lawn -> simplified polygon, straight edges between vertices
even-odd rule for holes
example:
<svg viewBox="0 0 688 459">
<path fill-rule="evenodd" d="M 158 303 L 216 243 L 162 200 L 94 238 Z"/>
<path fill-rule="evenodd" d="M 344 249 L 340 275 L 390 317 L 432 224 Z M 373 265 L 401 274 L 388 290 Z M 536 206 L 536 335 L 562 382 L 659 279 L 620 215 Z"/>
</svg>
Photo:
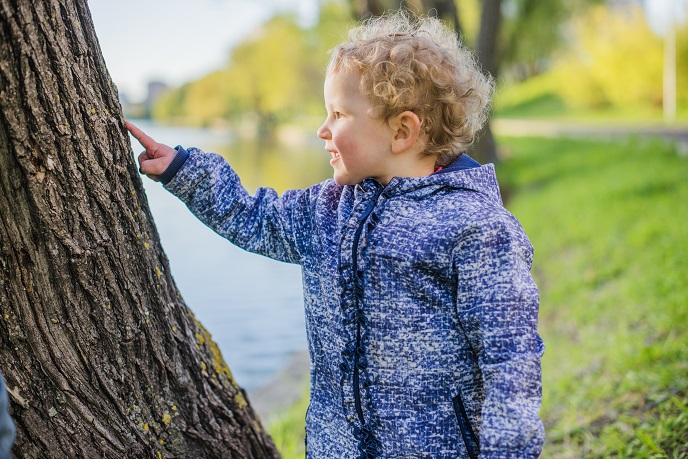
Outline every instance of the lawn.
<svg viewBox="0 0 688 459">
<path fill-rule="evenodd" d="M 535 248 L 534 274 L 541 291 L 540 331 L 547 347 L 543 362 L 543 407 L 541 413 L 548 433 L 543 458 L 688 458 L 688 274 L 688 157 L 680 157 L 669 143 L 636 139 L 621 142 L 528 138 L 502 138 L 500 142 L 505 158 L 497 173 L 508 198 L 507 207 L 521 221 Z M 270 430 L 285 459 L 303 458 L 305 400 L 270 425 Z"/>
<path fill-rule="evenodd" d="M 536 249 L 534 273 L 541 290 L 540 331 L 548 347 L 543 362 L 543 415 L 548 439 L 543 457 L 569 458 L 590 457 L 688 457 L 688 329 L 685 325 L 688 319 L 688 157 L 679 157 L 671 145 L 636 139 L 616 143 L 547 139 L 502 139 L 510 157 L 499 170 L 503 186 L 515 192 L 507 207 L 520 219 Z"/>
</svg>

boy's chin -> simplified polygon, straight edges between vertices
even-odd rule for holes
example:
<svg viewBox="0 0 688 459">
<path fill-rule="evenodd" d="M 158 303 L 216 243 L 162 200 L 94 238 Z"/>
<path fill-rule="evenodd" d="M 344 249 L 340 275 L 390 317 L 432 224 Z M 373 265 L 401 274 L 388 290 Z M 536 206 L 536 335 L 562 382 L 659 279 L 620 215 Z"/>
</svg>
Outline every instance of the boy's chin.
<svg viewBox="0 0 688 459">
<path fill-rule="evenodd" d="M 356 182 L 351 178 L 345 176 L 341 176 L 337 174 L 334 174 L 333 178 L 336 184 L 340 186 L 353 185 L 360 183 L 361 182 Z"/>
</svg>

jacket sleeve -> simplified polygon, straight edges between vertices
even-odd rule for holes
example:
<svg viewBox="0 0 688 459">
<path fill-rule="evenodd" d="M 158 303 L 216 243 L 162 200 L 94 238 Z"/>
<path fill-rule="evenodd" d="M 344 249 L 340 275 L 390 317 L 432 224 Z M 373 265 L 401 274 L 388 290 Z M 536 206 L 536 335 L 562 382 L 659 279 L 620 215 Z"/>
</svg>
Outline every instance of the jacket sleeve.
<svg viewBox="0 0 688 459">
<path fill-rule="evenodd" d="M 541 360 L 544 350 L 544 345 L 537 331 L 539 300 L 538 291 L 530 273 L 533 252 L 532 247 L 521 227 L 513 217 L 474 224 L 466 230 L 455 252 L 455 261 L 458 274 L 457 297 L 457 310 L 464 330 L 477 359 L 482 375 L 485 398 L 482 410 L 480 436 L 480 459 L 535 458 L 540 454 L 544 440 L 544 428 L 539 415 L 541 400 Z"/>
<path fill-rule="evenodd" d="M 182 200 L 196 217 L 221 236 L 243 249 L 285 262 L 300 263 L 301 259 L 298 243 L 298 234 L 305 234 L 296 227 L 307 220 L 310 190 L 297 190 L 287 191 L 280 198 L 274 189 L 260 187 L 252 197 L 241 184 L 238 176 L 222 157 L 213 153 L 206 153 L 194 148 L 190 148 L 188 158 L 174 176 L 164 187 Z"/>
</svg>

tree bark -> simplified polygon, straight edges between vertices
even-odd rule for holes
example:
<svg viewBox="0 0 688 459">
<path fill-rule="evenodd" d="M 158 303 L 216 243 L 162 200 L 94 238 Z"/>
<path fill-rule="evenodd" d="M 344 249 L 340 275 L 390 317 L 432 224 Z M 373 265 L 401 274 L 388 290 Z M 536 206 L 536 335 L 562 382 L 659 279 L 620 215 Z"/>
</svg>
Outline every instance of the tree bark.
<svg viewBox="0 0 688 459">
<path fill-rule="evenodd" d="M 482 4 L 480 28 L 477 44 L 477 54 L 484 71 L 497 78 L 499 64 L 498 47 L 502 16 L 501 13 L 501 0 L 483 0 Z M 497 163 L 499 160 L 496 143 L 494 136 L 491 130 L 490 121 L 489 119 L 483 130 L 479 133 L 477 142 L 474 150 L 474 154 L 477 160 L 482 163 Z"/>
<path fill-rule="evenodd" d="M 350 0 L 353 8 L 353 16 L 359 20 L 368 18 L 374 16 L 378 16 L 382 15 L 385 11 L 385 6 L 382 0 Z"/>
<path fill-rule="evenodd" d="M 116 90 L 106 70 L 85 0 L 0 0 L 0 365 L 11 395 L 11 413 L 18 429 L 14 452 L 17 458 L 273 458 L 280 457 L 206 331 L 185 305 L 174 283 L 150 213 L 124 125 Z"/>
<path fill-rule="evenodd" d="M 436 16 L 449 22 L 452 26 L 457 35 L 462 36 L 462 30 L 458 13 L 454 0 L 425 0 L 426 7 L 426 11 L 430 12 L 434 9 Z"/>
</svg>

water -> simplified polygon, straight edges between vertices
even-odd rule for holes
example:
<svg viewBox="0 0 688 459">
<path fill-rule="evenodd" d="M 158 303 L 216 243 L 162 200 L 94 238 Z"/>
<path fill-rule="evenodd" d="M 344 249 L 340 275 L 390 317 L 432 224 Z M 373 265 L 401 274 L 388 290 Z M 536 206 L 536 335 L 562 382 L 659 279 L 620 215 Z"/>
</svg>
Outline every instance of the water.
<svg viewBox="0 0 688 459">
<path fill-rule="evenodd" d="M 179 200 L 164 190 L 160 184 L 144 178 L 144 186 L 163 247 L 170 261 L 171 272 L 186 303 L 212 335 L 239 384 L 250 392 L 268 383 L 273 376 L 286 365 L 292 355 L 306 350 L 301 271 L 299 267 L 245 252 L 221 238 L 198 221 Z M 174 145 L 194 146 L 223 154 L 237 170 L 247 188 L 252 192 L 259 185 L 270 186 L 280 191 L 316 183 L 331 174 L 327 156 L 320 141 L 294 147 L 261 146 L 253 142 L 236 142 L 228 132 L 195 129 L 159 127 L 143 121 L 134 122 L 159 142 Z M 133 151 L 137 154 L 143 149 L 132 138 Z"/>
</svg>

